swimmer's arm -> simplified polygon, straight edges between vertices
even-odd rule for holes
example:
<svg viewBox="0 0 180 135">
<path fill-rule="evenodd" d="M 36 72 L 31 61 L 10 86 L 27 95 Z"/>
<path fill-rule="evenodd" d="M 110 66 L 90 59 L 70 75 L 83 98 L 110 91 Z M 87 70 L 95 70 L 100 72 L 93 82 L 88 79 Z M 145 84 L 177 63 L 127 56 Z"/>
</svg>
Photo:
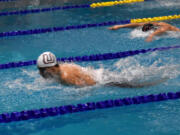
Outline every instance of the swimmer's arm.
<svg viewBox="0 0 180 135">
<path fill-rule="evenodd" d="M 116 30 L 122 28 L 130 28 L 142 26 L 146 23 L 132 23 L 130 24 L 118 25 L 114 25 L 114 26 L 107 28 L 110 30 Z"/>
<path fill-rule="evenodd" d="M 153 39 L 153 37 L 157 36 L 155 35 L 160 35 L 164 33 L 170 29 L 167 27 L 162 27 L 158 29 L 148 36 L 146 39 L 147 42 L 151 42 Z"/>
</svg>

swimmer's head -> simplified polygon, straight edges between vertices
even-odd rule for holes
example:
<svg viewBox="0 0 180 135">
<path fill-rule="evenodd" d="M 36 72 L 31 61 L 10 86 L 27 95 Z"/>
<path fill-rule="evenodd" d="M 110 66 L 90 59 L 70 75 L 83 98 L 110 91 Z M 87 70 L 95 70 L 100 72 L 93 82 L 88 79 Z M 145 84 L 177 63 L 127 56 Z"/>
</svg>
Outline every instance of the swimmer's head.
<svg viewBox="0 0 180 135">
<path fill-rule="evenodd" d="M 52 67 L 56 65 L 57 64 L 57 60 L 54 54 L 50 52 L 46 52 L 42 53 L 38 58 L 37 61 L 37 67 L 40 68 Z"/>
<path fill-rule="evenodd" d="M 152 29 L 154 29 L 154 25 L 150 23 L 146 24 L 144 24 L 142 28 L 143 33 L 144 32 L 148 31 Z"/>
<path fill-rule="evenodd" d="M 57 60 L 54 54 L 50 52 L 45 52 L 43 53 L 38 57 L 37 62 L 37 66 L 39 70 L 41 76 L 45 78 L 53 78 L 57 71 L 56 72 L 56 67 L 60 67 L 59 66 L 57 62 Z"/>
</svg>

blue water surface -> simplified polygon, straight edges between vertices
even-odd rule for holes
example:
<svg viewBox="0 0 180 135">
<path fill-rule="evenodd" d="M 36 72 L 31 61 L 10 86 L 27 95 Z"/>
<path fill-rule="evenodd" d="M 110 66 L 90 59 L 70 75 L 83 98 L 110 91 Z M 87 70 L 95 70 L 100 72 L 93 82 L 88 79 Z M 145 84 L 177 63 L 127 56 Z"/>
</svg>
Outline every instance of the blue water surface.
<svg viewBox="0 0 180 135">
<path fill-rule="evenodd" d="M 43 80 L 38 73 L 36 66 L 33 66 L 3 70 L 0 70 L 0 104 L 0 113 L 33 109 L 39 109 L 39 108 L 82 103 L 112 99 L 150 94 L 155 94 L 163 92 L 175 92 L 180 90 L 180 49 L 174 49 L 165 51 L 142 54 L 136 56 L 113 60 L 94 62 L 87 62 L 75 63 L 85 67 L 93 67 L 98 71 L 99 69 L 107 71 L 105 75 L 109 74 L 118 75 L 119 79 L 124 79 L 141 83 L 165 80 L 150 87 L 136 88 L 132 88 L 110 87 L 102 85 L 97 85 L 92 87 L 78 88 L 71 86 L 64 86 L 55 82 Z M 85 112 L 28 121 L 0 124 L 0 134 L 5 135 L 60 135 L 58 134 L 69 135 L 75 134 L 84 135 L 118 135 L 116 134 L 130 135 L 134 134 L 141 135 L 178 135 L 180 130 L 179 123 L 180 119 L 178 114 L 180 113 L 179 105 L 179 100 L 175 100 L 141 105 L 134 105 L 126 107 L 108 109 Z M 34 60 L 44 51 L 51 51 L 58 57 L 80 56 L 94 54 L 115 52 L 140 49 L 180 45 L 180 33 L 169 33 L 156 38 L 150 43 L 145 42 L 145 37 L 139 36 L 135 30 L 126 28 L 115 31 L 111 31 L 107 29 L 109 27 L 97 27 L 84 29 L 25 36 L 7 37 L 0 39 L 0 64 L 11 62 Z M 75 25 L 91 23 L 100 23 L 100 22 L 125 20 L 129 19 L 180 14 L 180 0 L 164 1 L 154 1 L 109 7 L 90 9 L 75 9 L 20 16 L 14 16 L 0 17 L 0 23 L 1 27 L 0 32 L 4 32 L 16 30 L 23 30 L 61 26 Z M 78 1 L 54 2 L 50 3 L 41 1 L 39 4 L 31 2 L 30 6 L 26 6 L 30 3 L 24 3 L 21 1 L 22 6 L 13 7 L 11 4 L 2 10 L 7 11 L 18 10 L 28 8 L 37 8 L 59 6 L 77 4 L 84 4 L 91 3 L 91 1 Z M 180 19 L 164 21 L 180 28 Z"/>
</svg>

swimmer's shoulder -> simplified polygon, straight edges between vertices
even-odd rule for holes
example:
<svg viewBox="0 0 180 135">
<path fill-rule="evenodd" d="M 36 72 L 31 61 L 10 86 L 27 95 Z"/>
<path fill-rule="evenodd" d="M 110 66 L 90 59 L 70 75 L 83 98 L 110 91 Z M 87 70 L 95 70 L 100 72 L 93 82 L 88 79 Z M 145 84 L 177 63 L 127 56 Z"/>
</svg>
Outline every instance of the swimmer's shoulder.
<svg viewBox="0 0 180 135">
<path fill-rule="evenodd" d="M 62 63 L 60 64 L 59 64 L 62 68 L 67 67 L 72 67 L 77 65 L 73 63 Z"/>
<path fill-rule="evenodd" d="M 60 67 L 61 71 L 71 71 L 80 70 L 81 68 L 82 67 L 74 63 L 62 63 L 64 64 L 60 64 Z"/>
</svg>

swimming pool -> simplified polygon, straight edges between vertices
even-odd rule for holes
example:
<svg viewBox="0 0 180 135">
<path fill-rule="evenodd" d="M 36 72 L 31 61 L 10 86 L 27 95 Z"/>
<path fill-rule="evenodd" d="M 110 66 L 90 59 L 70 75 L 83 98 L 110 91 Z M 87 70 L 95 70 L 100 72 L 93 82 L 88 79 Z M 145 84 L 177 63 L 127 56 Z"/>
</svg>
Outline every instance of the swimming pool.
<svg viewBox="0 0 180 135">
<path fill-rule="evenodd" d="M 144 81 L 149 81 L 162 79 L 168 77 L 169 79 L 157 85 L 143 88 L 128 88 L 108 87 L 100 85 L 92 87 L 78 88 L 60 85 L 54 82 L 43 80 L 38 74 L 36 66 L 33 66 L 3 70 L 0 70 L 1 80 L 0 84 L 1 88 L 0 93 L 0 113 L 33 109 L 48 107 L 97 101 L 150 94 L 156 94 L 162 92 L 174 92 L 179 91 L 180 72 L 179 63 L 180 54 L 179 49 L 142 54 L 126 58 L 106 61 L 90 62 L 82 62 L 76 63 L 85 66 L 91 66 L 97 69 L 98 75 L 101 76 L 101 71 L 106 70 L 107 74 L 117 74 L 120 80 L 128 80 L 140 83 Z M 169 101 L 139 105 L 86 112 L 71 114 L 67 115 L 27 121 L 0 124 L 0 130 L 3 135 L 22 134 L 39 135 L 48 134 L 46 135 L 69 134 L 99 134 L 108 135 L 125 134 L 130 135 L 134 133 L 142 135 L 147 134 L 178 134 L 180 129 L 179 126 L 179 119 L 178 115 L 180 111 L 179 106 L 179 99 L 173 101 Z M 180 35 L 176 33 L 170 33 L 158 38 L 150 43 L 144 42 L 144 38 L 134 30 L 130 29 L 123 29 L 116 31 L 110 31 L 105 27 L 99 27 L 95 28 L 91 28 L 33 35 L 0 38 L 1 47 L 0 48 L 1 53 L 0 56 L 1 64 L 16 61 L 35 60 L 43 51 L 52 51 L 58 57 L 80 56 L 85 55 L 123 51 L 168 46 L 179 45 Z M 8 16 L 0 17 L 1 21 L 1 32 L 16 30 L 22 30 L 60 26 L 77 25 L 91 23 L 98 23 L 107 21 L 124 20 L 138 18 L 180 14 L 179 6 L 180 2 L 177 0 L 170 1 L 164 0 L 162 1 L 154 1 L 110 7 L 90 9 L 75 9 L 19 16 Z M 33 6 L 44 7 L 62 6 L 61 2 L 56 2 L 49 4 L 49 1 L 44 1 L 34 5 L 35 1 L 31 1 L 32 6 L 27 7 L 32 8 Z M 23 9 L 29 4 L 24 4 L 23 1 L 16 1 L 21 2 L 21 6 L 15 8 L 11 3 L 6 3 L 8 8 L 4 9 L 4 11 L 18 10 Z M 87 1 L 66 2 L 65 5 L 93 3 L 86 0 Z M 180 19 L 175 20 L 165 21 L 180 28 Z"/>
</svg>

